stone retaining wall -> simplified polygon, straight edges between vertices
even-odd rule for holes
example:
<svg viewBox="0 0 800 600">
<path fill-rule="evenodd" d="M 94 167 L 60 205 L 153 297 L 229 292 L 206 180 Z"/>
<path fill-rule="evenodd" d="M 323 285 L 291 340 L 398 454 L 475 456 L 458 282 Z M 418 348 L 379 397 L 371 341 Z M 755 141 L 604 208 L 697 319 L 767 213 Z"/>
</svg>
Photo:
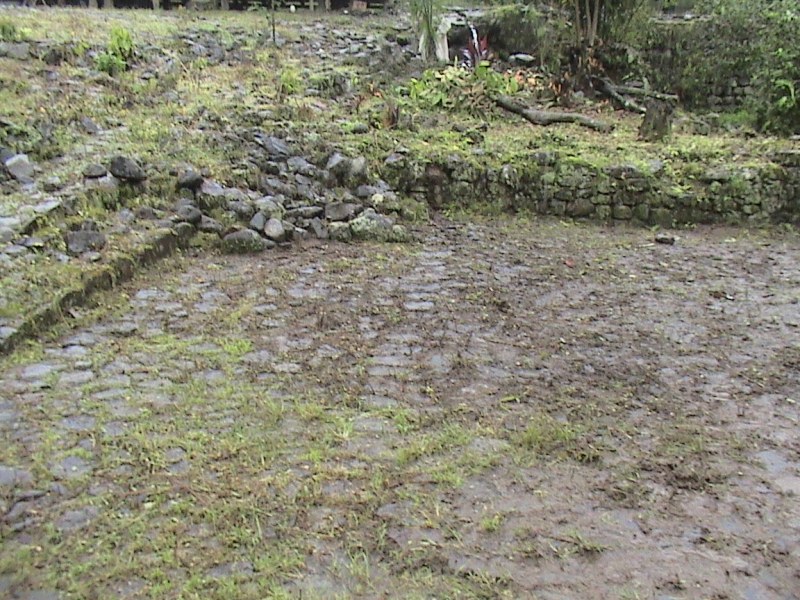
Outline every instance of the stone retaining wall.
<svg viewBox="0 0 800 600">
<path fill-rule="evenodd" d="M 622 221 L 666 227 L 699 223 L 760 224 L 780 222 L 800 223 L 800 150 L 776 152 L 771 163 L 759 168 L 709 168 L 689 182 L 675 182 L 661 161 L 651 161 L 646 168 L 630 165 L 599 167 L 580 163 L 574 158 L 547 152 L 532 153 L 529 161 L 522 166 L 506 165 L 496 169 L 477 167 L 455 155 L 443 164 L 415 160 L 412 156 L 393 154 L 387 159 L 382 175 L 397 191 L 425 197 L 434 209 L 450 206 L 487 208 L 494 211 L 530 213 L 587 219 L 606 222 Z"/>
</svg>

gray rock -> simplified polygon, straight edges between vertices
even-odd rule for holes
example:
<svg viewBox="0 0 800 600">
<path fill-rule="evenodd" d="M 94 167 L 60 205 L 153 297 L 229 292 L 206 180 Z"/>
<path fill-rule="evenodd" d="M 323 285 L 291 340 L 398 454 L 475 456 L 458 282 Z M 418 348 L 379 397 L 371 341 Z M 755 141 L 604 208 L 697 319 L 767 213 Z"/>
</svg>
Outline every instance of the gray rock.
<svg viewBox="0 0 800 600">
<path fill-rule="evenodd" d="M 281 218 L 285 212 L 283 208 L 272 196 L 264 196 L 254 201 L 255 205 L 258 210 L 263 213 L 269 218 Z"/>
<path fill-rule="evenodd" d="M 366 158 L 362 156 L 360 156 L 351 160 L 348 176 L 352 181 L 361 181 L 366 179 L 368 174 L 368 164 Z"/>
<path fill-rule="evenodd" d="M 98 516 L 99 512 L 97 508 L 93 506 L 89 506 L 81 509 L 67 511 L 55 523 L 56 528 L 60 531 L 75 531 L 83 528 L 87 526 Z"/>
<path fill-rule="evenodd" d="M 110 174 L 98 178 L 90 179 L 86 179 L 85 184 L 87 190 L 92 190 L 100 192 L 104 192 L 110 194 L 116 194 L 119 188 L 119 184 L 120 180 Z"/>
<path fill-rule="evenodd" d="M 179 207 L 176 213 L 179 222 L 185 222 L 197 225 L 201 222 L 203 215 L 199 209 L 193 206 L 188 205 L 184 205 Z"/>
<path fill-rule="evenodd" d="M 405 228 L 395 224 L 391 218 L 377 213 L 372 209 L 368 208 L 362 214 L 351 221 L 349 225 L 353 239 L 361 240 L 397 242 L 402 242 L 409 241 L 411 237 Z"/>
<path fill-rule="evenodd" d="M 216 181 L 210 180 L 204 180 L 199 189 L 195 194 L 198 205 L 202 210 L 210 210 L 221 206 L 225 200 L 226 189 Z"/>
<path fill-rule="evenodd" d="M 147 176 L 143 168 L 134 160 L 130 158 L 118 155 L 112 158 L 109 168 L 110 172 L 116 177 L 124 180 L 136 182 L 145 180 Z"/>
<path fill-rule="evenodd" d="M 34 212 L 41 215 L 44 214 L 48 214 L 55 210 L 59 209 L 62 205 L 62 201 L 54 198 L 50 198 L 43 201 L 33 207 Z"/>
<path fill-rule="evenodd" d="M 259 232 L 263 232 L 265 226 L 270 218 L 264 213 L 259 210 L 252 218 L 249 223 L 249 227 L 255 231 Z"/>
<path fill-rule="evenodd" d="M 574 202 L 568 204 L 567 209 L 567 215 L 578 218 L 590 216 L 594 211 L 594 206 L 590 199 L 584 198 L 575 200 Z"/>
<path fill-rule="evenodd" d="M 51 466 L 50 471 L 56 478 L 63 479 L 72 479 L 80 477 L 90 472 L 92 468 L 90 463 L 78 456 L 68 456 L 61 461 Z"/>
<path fill-rule="evenodd" d="M 404 163 L 406 159 L 405 155 L 397 152 L 394 152 L 387 156 L 384 162 L 385 164 L 390 166 Z"/>
<path fill-rule="evenodd" d="M 102 165 L 96 163 L 92 163 L 85 166 L 82 172 L 83 176 L 88 179 L 94 179 L 104 177 L 108 172 L 106 168 Z"/>
<path fill-rule="evenodd" d="M 297 156 L 287 159 L 287 166 L 290 172 L 297 173 L 308 176 L 313 176 L 316 172 L 316 167 L 312 164 L 308 162 L 305 158 Z"/>
<path fill-rule="evenodd" d="M 154 208 L 147 206 L 141 206 L 136 208 L 134 212 L 134 216 L 138 219 L 143 220 L 154 220 L 159 218 L 159 214 Z"/>
<path fill-rule="evenodd" d="M 355 196 L 359 198 L 368 198 L 375 194 L 384 191 L 377 186 L 371 185 L 362 184 L 357 187 L 355 191 Z"/>
<path fill-rule="evenodd" d="M 209 233 L 213 233 L 221 236 L 224 230 L 224 228 L 222 224 L 216 220 L 210 217 L 203 215 L 200 222 L 197 226 L 200 232 Z"/>
<path fill-rule="evenodd" d="M 509 61 L 513 64 L 525 66 L 533 65 L 536 61 L 535 57 L 529 54 L 523 53 L 517 53 L 509 56 Z"/>
<path fill-rule="evenodd" d="M 15 233 L 10 227 L 0 226 L 0 244 L 7 243 L 11 241 L 14 237 Z"/>
<path fill-rule="evenodd" d="M 309 230 L 319 239 L 328 239 L 329 235 L 328 228 L 322 220 L 318 218 L 312 218 L 309 223 Z"/>
<path fill-rule="evenodd" d="M 325 206 L 325 217 L 331 221 L 346 221 L 351 219 L 358 213 L 361 208 L 360 205 L 350 203 L 338 202 L 332 202 Z"/>
<path fill-rule="evenodd" d="M 192 169 L 187 169 L 178 176 L 177 187 L 179 189 L 188 189 L 193 191 L 197 191 L 202 187 L 204 180 L 202 174 Z"/>
<path fill-rule="evenodd" d="M 20 229 L 22 224 L 22 220 L 17 216 L 8 217 L 0 216 L 0 227 L 6 227 L 10 229 L 15 230 Z"/>
<path fill-rule="evenodd" d="M 657 243 L 668 245 L 674 245 L 676 241 L 676 237 L 673 235 L 662 233 L 660 233 L 655 236 L 654 241 Z"/>
<path fill-rule="evenodd" d="M 30 161 L 26 154 L 17 154 L 6 160 L 5 165 L 7 171 L 13 178 L 21 182 L 26 183 L 31 182 L 34 171 L 34 166 Z"/>
<path fill-rule="evenodd" d="M 184 244 L 194 235 L 195 231 L 195 225 L 187 221 L 182 221 L 174 224 L 172 228 L 178 238 L 180 244 Z"/>
<path fill-rule="evenodd" d="M 343 179 L 350 173 L 351 169 L 350 165 L 351 160 L 338 152 L 334 152 L 327 161 L 325 169 L 338 178 Z"/>
<path fill-rule="evenodd" d="M 28 60 L 30 57 L 30 45 L 26 42 L 0 42 L 0 56 L 6 56 L 6 57 L 18 60 Z"/>
<path fill-rule="evenodd" d="M 63 187 L 63 183 L 58 176 L 49 176 L 42 183 L 42 188 L 47 192 L 53 192 L 58 190 Z"/>
<path fill-rule="evenodd" d="M 263 229 L 265 237 L 275 242 L 282 242 L 287 240 L 287 233 L 281 220 L 275 218 L 271 218 L 266 223 Z"/>
<path fill-rule="evenodd" d="M 355 134 L 365 134 L 369 132 L 369 127 L 367 124 L 363 123 L 358 123 L 353 126 L 352 131 Z"/>
<path fill-rule="evenodd" d="M 260 134 L 256 136 L 255 140 L 261 147 L 265 149 L 270 156 L 277 157 L 287 157 L 291 155 L 291 149 L 287 142 L 274 136 L 267 136 L 265 137 Z"/>
<path fill-rule="evenodd" d="M 101 128 L 89 117 L 83 116 L 79 121 L 82 128 L 88 133 L 94 135 L 100 132 Z"/>
<path fill-rule="evenodd" d="M 11 467 L 0 465 L 0 488 L 11 488 L 19 486 L 29 485 L 33 480 L 32 474 L 28 471 Z"/>
<path fill-rule="evenodd" d="M 254 206 L 248 202 L 237 200 L 229 201 L 227 205 L 228 210 L 230 210 L 235 213 L 238 218 L 244 221 L 249 221 L 253 216 L 255 212 Z"/>
<path fill-rule="evenodd" d="M 28 249 L 21 245 L 16 244 L 12 244 L 8 246 L 3 250 L 4 254 L 11 257 L 15 257 L 24 255 L 28 253 Z"/>
<path fill-rule="evenodd" d="M 230 253 L 237 254 L 255 253 L 263 251 L 274 246 L 274 243 L 264 239 L 257 233 L 249 228 L 226 235 L 223 239 L 222 246 L 223 251 Z"/>
<path fill-rule="evenodd" d="M 76 256 L 88 251 L 96 251 L 100 250 L 105 246 L 107 241 L 106 237 L 103 233 L 95 231 L 69 231 L 65 237 L 68 253 Z"/>
<path fill-rule="evenodd" d="M 333 240 L 343 242 L 349 242 L 352 238 L 352 234 L 349 226 L 347 223 L 339 222 L 331 222 L 328 226 L 328 237 Z"/>
<path fill-rule="evenodd" d="M 288 219 L 311 219 L 322 215 L 324 211 L 324 208 L 319 206 L 300 206 L 287 210 L 284 216 Z"/>
</svg>

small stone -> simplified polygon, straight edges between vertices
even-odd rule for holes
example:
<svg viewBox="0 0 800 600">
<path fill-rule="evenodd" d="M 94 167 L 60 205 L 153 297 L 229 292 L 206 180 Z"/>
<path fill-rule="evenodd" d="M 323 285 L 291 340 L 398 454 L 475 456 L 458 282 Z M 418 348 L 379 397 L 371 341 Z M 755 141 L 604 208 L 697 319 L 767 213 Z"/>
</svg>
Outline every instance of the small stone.
<svg viewBox="0 0 800 600">
<path fill-rule="evenodd" d="M 137 182 L 145 180 L 147 176 L 143 168 L 134 160 L 130 158 L 122 156 L 115 156 L 111 161 L 109 168 L 111 174 L 120 179 Z"/>
<path fill-rule="evenodd" d="M 283 207 L 271 196 L 264 196 L 255 200 L 255 207 L 268 218 L 281 218 L 284 213 Z"/>
<path fill-rule="evenodd" d="M 264 228 L 267 223 L 269 219 L 263 212 L 259 211 L 252 218 L 249 223 L 249 227 L 255 231 L 259 232 L 263 232 Z"/>
<path fill-rule="evenodd" d="M 100 132 L 101 128 L 90 118 L 85 116 L 80 118 L 80 123 L 81 127 L 88 133 L 94 135 Z"/>
<path fill-rule="evenodd" d="M 267 238 L 276 242 L 282 242 L 287 240 L 287 233 L 282 223 L 279 219 L 271 218 L 266 223 L 263 229 L 264 234 Z"/>
<path fill-rule="evenodd" d="M 397 152 L 393 152 L 387 156 L 384 162 L 385 164 L 390 166 L 398 164 L 401 164 L 405 162 L 406 158 L 403 154 Z"/>
<path fill-rule="evenodd" d="M 270 156 L 277 157 L 287 157 L 291 155 L 291 149 L 287 142 L 274 136 L 268 136 L 264 137 L 260 135 L 256 137 L 256 141 L 261 147 L 265 149 Z"/>
<path fill-rule="evenodd" d="M 365 134 L 369 132 L 369 127 L 367 124 L 363 123 L 358 123 L 353 126 L 352 131 L 355 134 Z"/>
<path fill-rule="evenodd" d="M 48 214 L 62 206 L 62 202 L 59 200 L 54 198 L 50 198 L 43 201 L 34 206 L 33 209 L 36 214 L 44 215 Z"/>
<path fill-rule="evenodd" d="M 95 231 L 72 231 L 66 233 L 65 240 L 67 245 L 67 249 L 70 254 L 76 256 L 88 251 L 97 251 L 105 247 L 107 241 L 106 237 L 103 233 Z"/>
<path fill-rule="evenodd" d="M 202 174 L 192 169 L 187 169 L 180 174 L 178 178 L 177 185 L 177 189 L 187 189 L 195 191 L 199 190 L 203 184 L 204 180 Z"/>
<path fill-rule="evenodd" d="M 0 488 L 11 488 L 21 486 L 29 485 L 33 480 L 32 474 L 28 471 L 11 467 L 0 465 Z"/>
<path fill-rule="evenodd" d="M 222 247 L 225 252 L 236 254 L 254 253 L 263 251 L 274 246 L 274 243 L 264 239 L 257 233 L 250 229 L 245 229 L 228 234 L 223 238 Z"/>
<path fill-rule="evenodd" d="M 300 206 L 287 210 L 284 216 L 288 219 L 310 219 L 322 215 L 324 211 L 324 208 L 319 206 Z"/>
<path fill-rule="evenodd" d="M 213 233 L 221 236 L 224 230 L 223 225 L 218 221 L 210 217 L 203 215 L 200 222 L 197 227 L 200 232 L 207 233 Z"/>
<path fill-rule="evenodd" d="M 352 238 L 352 234 L 350 228 L 347 223 L 339 222 L 331 222 L 328 227 L 328 235 L 330 239 L 342 242 L 349 242 Z"/>
<path fill-rule="evenodd" d="M 99 512 L 96 507 L 91 506 L 80 509 L 68 511 L 57 520 L 55 524 L 56 528 L 60 531 L 73 531 L 81 529 L 87 526 L 98 516 Z"/>
<path fill-rule="evenodd" d="M 225 199 L 226 190 L 222 185 L 215 181 L 211 180 L 204 180 L 196 194 L 196 199 L 199 207 L 204 210 L 210 210 L 218 207 L 222 205 Z"/>
<path fill-rule="evenodd" d="M 15 233 L 10 227 L 0 226 L 0 244 L 10 242 L 14 237 Z"/>
<path fill-rule="evenodd" d="M 316 172 L 316 168 L 304 158 L 295 156 L 288 159 L 287 162 L 287 166 L 290 172 L 297 173 L 308 176 L 313 176 Z"/>
<path fill-rule="evenodd" d="M 15 179 L 21 182 L 26 183 L 31 182 L 34 171 L 34 166 L 30 161 L 26 154 L 18 154 L 13 156 L 5 161 L 5 166 L 10 175 Z"/>
<path fill-rule="evenodd" d="M 235 213 L 237 217 L 243 221 L 249 221 L 253 216 L 255 212 L 254 206 L 248 202 L 237 200 L 227 202 L 227 209 Z"/>
<path fill-rule="evenodd" d="M 328 229 L 325 224 L 321 219 L 317 218 L 312 218 L 309 223 L 309 230 L 319 239 L 328 239 L 329 235 Z"/>
<path fill-rule="evenodd" d="M 201 222 L 203 215 L 199 209 L 193 206 L 188 205 L 184 205 L 179 207 L 176 213 L 179 222 L 186 222 L 195 225 L 199 224 Z"/>
<path fill-rule="evenodd" d="M 195 226 L 193 223 L 186 221 L 182 221 L 174 224 L 172 228 L 181 244 L 185 243 L 194 235 L 195 231 Z"/>
<path fill-rule="evenodd" d="M 338 202 L 333 202 L 325 206 L 325 217 L 331 221 L 346 221 L 352 219 L 358 212 L 361 208 L 359 205 L 350 203 Z"/>
<path fill-rule="evenodd" d="M 356 181 L 365 179 L 368 174 L 368 164 L 366 158 L 362 156 L 353 159 L 350 163 L 350 167 L 348 175 L 350 179 Z"/>
<path fill-rule="evenodd" d="M 134 215 L 137 219 L 142 220 L 154 220 L 160 217 L 157 212 L 154 208 L 147 206 L 139 206 L 134 211 Z"/>
<path fill-rule="evenodd" d="M 517 53 L 509 56 L 509 61 L 513 64 L 524 66 L 528 66 L 532 65 L 536 63 L 536 58 L 532 55 L 524 53 Z"/>
<path fill-rule="evenodd" d="M 329 158 L 326 164 L 326 170 L 341 179 L 345 177 L 350 171 L 350 159 L 335 151 Z"/>
<path fill-rule="evenodd" d="M 3 250 L 4 254 L 10 257 L 16 257 L 24 255 L 28 253 L 28 249 L 22 245 L 16 244 L 12 244 L 8 246 Z"/>
<path fill-rule="evenodd" d="M 676 237 L 672 235 L 660 233 L 655 236 L 655 242 L 661 244 L 670 245 L 674 245 L 676 241 Z"/>
<path fill-rule="evenodd" d="M 30 59 L 30 44 L 26 42 L 0 42 L 0 56 L 6 56 L 10 58 L 22 61 Z"/>
<path fill-rule="evenodd" d="M 58 176 L 51 176 L 46 178 L 42 184 L 42 188 L 47 192 L 53 192 L 58 190 L 63 187 L 63 183 Z"/>
<path fill-rule="evenodd" d="M 391 218 L 378 214 L 371 208 L 364 211 L 364 213 L 350 222 L 350 230 L 354 239 L 363 240 L 388 241 L 392 236 L 392 230 L 394 223 Z"/>
</svg>

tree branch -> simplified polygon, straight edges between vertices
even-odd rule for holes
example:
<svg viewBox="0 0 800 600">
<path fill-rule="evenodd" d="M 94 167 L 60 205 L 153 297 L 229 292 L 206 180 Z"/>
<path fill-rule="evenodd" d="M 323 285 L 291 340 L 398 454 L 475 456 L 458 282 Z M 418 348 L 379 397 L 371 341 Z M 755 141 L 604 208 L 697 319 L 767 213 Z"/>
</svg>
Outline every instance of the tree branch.
<svg viewBox="0 0 800 600">
<path fill-rule="evenodd" d="M 542 126 L 546 126 L 556 123 L 576 123 L 594 130 L 602 132 L 607 132 L 612 130 L 613 126 L 602 121 L 598 121 L 577 113 L 567 113 L 539 110 L 530 108 L 516 103 L 506 96 L 499 96 L 493 100 L 500 107 L 506 110 L 522 117 L 534 124 Z"/>
</svg>

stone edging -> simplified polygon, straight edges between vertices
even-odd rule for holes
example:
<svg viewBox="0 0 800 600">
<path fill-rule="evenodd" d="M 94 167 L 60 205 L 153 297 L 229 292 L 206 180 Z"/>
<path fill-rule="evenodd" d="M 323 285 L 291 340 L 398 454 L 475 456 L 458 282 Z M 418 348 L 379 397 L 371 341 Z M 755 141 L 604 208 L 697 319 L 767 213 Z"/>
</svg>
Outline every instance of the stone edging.
<svg viewBox="0 0 800 600">
<path fill-rule="evenodd" d="M 186 228 L 161 229 L 140 245 L 134 253 L 116 257 L 72 288 L 62 290 L 57 297 L 45 306 L 35 309 L 29 314 L 15 327 L 7 327 L 0 331 L 0 354 L 8 354 L 24 340 L 35 337 L 45 329 L 61 321 L 63 315 L 67 310 L 83 304 L 94 292 L 110 289 L 121 282 L 128 281 L 135 275 L 137 267 L 146 266 L 170 255 L 178 248 L 186 246 L 194 230 Z"/>
</svg>

